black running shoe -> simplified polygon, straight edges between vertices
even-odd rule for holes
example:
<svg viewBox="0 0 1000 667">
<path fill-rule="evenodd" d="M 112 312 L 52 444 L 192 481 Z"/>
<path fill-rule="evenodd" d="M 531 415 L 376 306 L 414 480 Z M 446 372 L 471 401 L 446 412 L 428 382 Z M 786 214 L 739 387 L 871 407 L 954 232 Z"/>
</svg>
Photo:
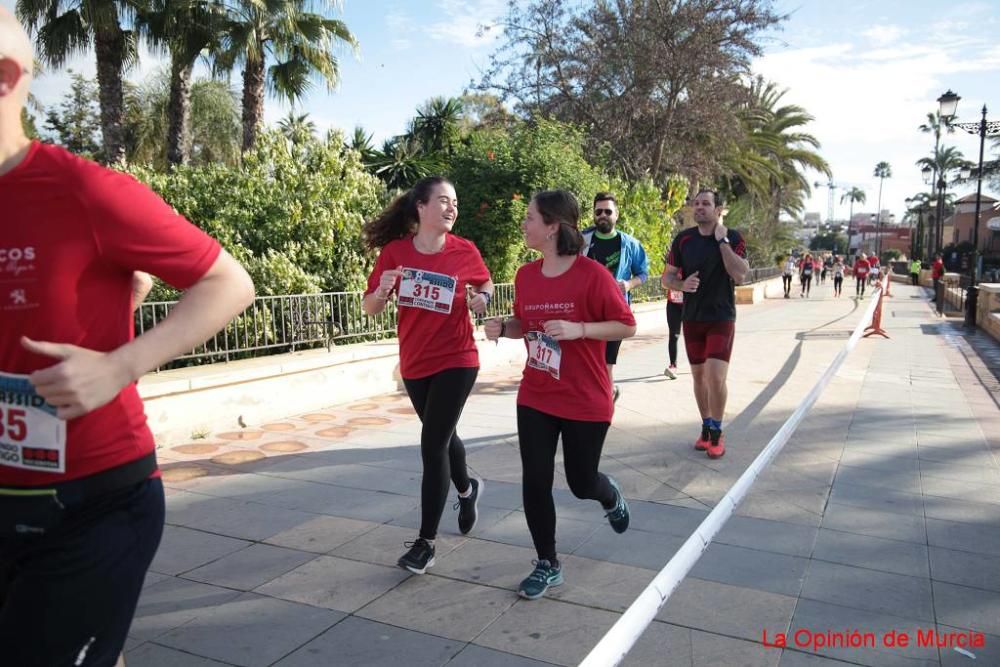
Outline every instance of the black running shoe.
<svg viewBox="0 0 1000 667">
<path fill-rule="evenodd" d="M 613 389 L 613 403 L 616 403 L 619 398 L 621 394 L 621 392 L 619 386 L 615 385 Z"/>
<path fill-rule="evenodd" d="M 478 502 L 485 485 L 481 479 L 477 478 L 470 478 L 470 483 L 472 491 L 468 497 L 459 497 L 453 508 L 459 510 L 458 523 L 460 531 L 463 535 L 468 533 L 475 527 L 478 517 Z"/>
<path fill-rule="evenodd" d="M 424 574 L 428 568 L 434 565 L 434 561 L 435 549 L 425 538 L 418 538 L 414 541 L 404 543 L 404 546 L 409 547 L 409 551 L 400 558 L 397 562 L 398 566 L 415 574 Z"/>
</svg>

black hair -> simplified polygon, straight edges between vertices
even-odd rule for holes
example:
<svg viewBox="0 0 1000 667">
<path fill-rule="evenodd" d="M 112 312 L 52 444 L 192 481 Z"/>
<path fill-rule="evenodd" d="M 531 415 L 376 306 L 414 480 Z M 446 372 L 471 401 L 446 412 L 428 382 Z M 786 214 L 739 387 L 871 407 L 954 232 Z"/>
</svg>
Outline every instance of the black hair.
<svg viewBox="0 0 1000 667">
<path fill-rule="evenodd" d="M 413 233 L 419 222 L 417 204 L 428 202 L 435 187 L 442 184 L 452 184 L 443 176 L 430 176 L 417 181 L 410 190 L 398 196 L 375 218 L 364 225 L 362 231 L 362 241 L 369 250 L 375 250 L 383 247 L 394 240 L 404 238 Z"/>
<path fill-rule="evenodd" d="M 609 192 L 599 192 L 595 195 L 593 203 L 595 204 L 600 201 L 607 201 L 609 200 L 613 202 L 617 205 L 617 201 L 614 194 Z"/>
<path fill-rule="evenodd" d="M 576 199 L 570 192 L 563 190 L 550 190 L 540 192 L 534 195 L 533 200 L 539 213 L 546 225 L 558 225 L 557 248 L 557 255 L 578 255 L 584 244 L 584 240 L 579 228 L 580 209 Z"/>
<path fill-rule="evenodd" d="M 723 196 L 718 191 L 705 188 L 701 188 L 695 196 L 696 198 L 700 195 L 704 193 L 709 193 L 713 194 L 713 201 L 715 207 L 721 207 L 725 205 L 725 201 Z"/>
</svg>

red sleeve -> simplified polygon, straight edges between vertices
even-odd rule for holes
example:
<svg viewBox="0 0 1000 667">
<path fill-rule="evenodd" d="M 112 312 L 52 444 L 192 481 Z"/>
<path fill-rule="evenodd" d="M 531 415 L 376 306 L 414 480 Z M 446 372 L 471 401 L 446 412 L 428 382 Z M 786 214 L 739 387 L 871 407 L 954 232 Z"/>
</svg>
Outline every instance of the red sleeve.
<svg viewBox="0 0 1000 667">
<path fill-rule="evenodd" d="M 377 258 L 374 266 L 367 280 L 367 287 L 365 292 L 365 296 L 372 293 L 379 287 L 381 274 L 387 270 L 396 268 L 398 266 L 393 259 L 391 250 L 386 246 L 381 249 Z"/>
<path fill-rule="evenodd" d="M 673 240 L 668 254 L 666 260 L 666 264 L 671 266 L 678 267 L 680 266 L 680 251 L 679 244 L 680 234 L 678 234 Z"/>
<path fill-rule="evenodd" d="M 745 241 L 741 233 L 737 232 L 733 232 L 736 238 L 731 240 L 731 244 L 734 252 L 741 258 L 746 258 L 746 246 Z"/>
<path fill-rule="evenodd" d="M 596 272 L 597 278 L 595 289 L 595 298 L 597 317 L 597 321 L 617 321 L 633 327 L 636 323 L 634 316 L 623 295 L 621 289 L 611 273 L 598 266 L 600 270 Z"/>
<path fill-rule="evenodd" d="M 514 281 L 514 299 L 512 307 L 512 313 L 514 318 L 523 322 L 523 319 L 521 311 L 521 301 L 520 296 L 523 285 L 523 280 L 522 275 L 527 265 L 524 265 L 517 270 Z"/>
<path fill-rule="evenodd" d="M 96 166 L 83 175 L 80 193 L 81 204 L 88 215 L 96 244 L 102 257 L 128 271 L 142 270 L 157 276 L 178 289 L 186 289 L 201 279 L 222 252 L 219 243 L 180 215 L 149 188 L 128 175 Z"/>
</svg>

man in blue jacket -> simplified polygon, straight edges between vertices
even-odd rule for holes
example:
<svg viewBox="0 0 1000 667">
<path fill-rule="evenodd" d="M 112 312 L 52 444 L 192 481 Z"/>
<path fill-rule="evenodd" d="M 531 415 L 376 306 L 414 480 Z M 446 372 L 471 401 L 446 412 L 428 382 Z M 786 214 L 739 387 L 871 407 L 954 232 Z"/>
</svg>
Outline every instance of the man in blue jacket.
<svg viewBox="0 0 1000 667">
<path fill-rule="evenodd" d="M 582 254 L 605 265 L 616 279 L 627 301 L 631 303 L 629 291 L 647 281 L 649 268 L 645 250 L 636 238 L 616 228 L 619 213 L 615 196 L 607 192 L 598 192 L 594 200 L 594 226 L 583 230 L 584 244 Z M 620 395 L 620 389 L 614 382 L 613 372 L 621 342 L 622 341 L 606 341 L 606 361 L 609 377 L 614 387 L 613 397 L 616 402 Z"/>
</svg>

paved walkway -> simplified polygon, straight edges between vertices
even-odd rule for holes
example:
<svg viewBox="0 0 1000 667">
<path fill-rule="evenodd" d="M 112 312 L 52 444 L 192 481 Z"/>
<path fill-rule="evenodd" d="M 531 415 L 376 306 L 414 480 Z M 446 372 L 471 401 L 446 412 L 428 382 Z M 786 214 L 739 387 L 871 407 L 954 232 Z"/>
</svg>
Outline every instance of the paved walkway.
<svg viewBox="0 0 1000 667">
<path fill-rule="evenodd" d="M 458 535 L 455 511 L 445 510 L 435 568 L 415 577 L 393 566 L 418 527 L 419 425 L 403 394 L 388 395 L 161 449 L 168 490 L 168 528 L 147 582 L 127 649 L 130 667 L 385 665 L 519 666 L 578 663 L 765 445 L 847 340 L 866 303 L 832 298 L 829 284 L 814 289 L 812 299 L 773 300 L 741 309 L 731 374 L 726 457 L 713 462 L 690 446 L 699 429 L 688 373 L 673 382 L 663 379 L 665 327 L 646 330 L 624 344 L 617 373 L 624 391 L 608 438 L 602 469 L 619 479 L 632 507 L 632 528 L 621 537 L 612 532 L 596 503 L 575 500 L 557 473 L 558 540 L 567 583 L 539 602 L 520 601 L 514 593 L 534 557 L 522 509 L 513 404 L 519 368 L 483 374 L 459 425 L 471 467 L 486 480 L 479 524 L 469 537 Z M 892 340 L 868 339 L 860 343 L 787 446 L 625 661 L 630 665 L 780 665 L 785 666 L 974 664 L 954 648 L 917 648 L 916 629 L 987 632 L 985 647 L 970 648 L 979 665 L 1000 664 L 1000 413 L 1000 348 L 992 341 L 936 319 L 916 288 L 897 286 L 884 317 Z M 856 631 L 878 637 L 874 648 L 822 649 L 795 646 L 795 634 Z M 884 634 L 910 632 L 910 647 L 886 648 Z M 770 642 L 787 633 L 789 649 L 765 647 Z"/>
</svg>

